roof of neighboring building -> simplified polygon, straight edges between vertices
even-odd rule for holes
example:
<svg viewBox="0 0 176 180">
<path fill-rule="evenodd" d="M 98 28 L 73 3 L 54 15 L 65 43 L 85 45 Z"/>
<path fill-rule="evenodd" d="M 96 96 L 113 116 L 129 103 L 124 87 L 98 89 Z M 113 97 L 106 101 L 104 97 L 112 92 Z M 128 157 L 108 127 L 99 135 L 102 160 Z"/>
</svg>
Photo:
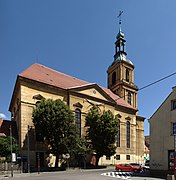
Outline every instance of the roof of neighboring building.
<svg viewBox="0 0 176 180">
<path fill-rule="evenodd" d="M 16 122 L 15 121 L 5 120 L 0 119 L 0 136 L 10 136 L 10 125 L 12 129 L 12 136 L 16 138 L 17 138 L 18 134 L 17 131 Z"/>
<path fill-rule="evenodd" d="M 33 64 L 19 75 L 19 77 L 23 77 L 29 79 L 43 83 L 60 88 L 65 89 L 70 89 L 74 87 L 80 87 L 92 84 L 90 83 L 71 76 L 65 74 L 52 69 L 40 64 L 34 63 L 36 64 Z M 115 101 L 117 105 L 123 106 L 128 108 L 136 110 L 134 107 L 129 104 L 122 98 L 115 94 L 109 89 L 108 89 L 98 86 Z"/>
</svg>

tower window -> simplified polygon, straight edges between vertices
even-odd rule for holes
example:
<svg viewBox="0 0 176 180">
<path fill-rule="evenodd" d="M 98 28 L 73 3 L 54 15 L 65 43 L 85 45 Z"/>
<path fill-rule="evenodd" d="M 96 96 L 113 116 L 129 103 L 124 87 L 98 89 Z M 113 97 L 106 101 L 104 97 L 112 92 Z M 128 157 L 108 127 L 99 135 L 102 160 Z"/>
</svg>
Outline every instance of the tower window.
<svg viewBox="0 0 176 180">
<path fill-rule="evenodd" d="M 131 122 L 127 121 L 126 126 L 126 142 L 127 148 L 130 148 L 130 123 Z"/>
<path fill-rule="evenodd" d="M 113 86 L 116 82 L 116 72 L 113 72 L 112 77 L 112 84 Z"/>
<path fill-rule="evenodd" d="M 131 106 L 131 93 L 129 91 L 127 97 L 128 95 L 128 102 Z"/>
<path fill-rule="evenodd" d="M 118 132 L 116 138 L 116 143 L 117 147 L 120 147 L 120 120 L 118 118 Z"/>
<path fill-rule="evenodd" d="M 129 69 L 126 68 L 126 81 L 129 82 Z"/>
<path fill-rule="evenodd" d="M 78 136 L 81 136 L 81 111 L 78 109 L 76 109 L 75 112 L 75 120 L 76 128 L 76 132 Z"/>
</svg>

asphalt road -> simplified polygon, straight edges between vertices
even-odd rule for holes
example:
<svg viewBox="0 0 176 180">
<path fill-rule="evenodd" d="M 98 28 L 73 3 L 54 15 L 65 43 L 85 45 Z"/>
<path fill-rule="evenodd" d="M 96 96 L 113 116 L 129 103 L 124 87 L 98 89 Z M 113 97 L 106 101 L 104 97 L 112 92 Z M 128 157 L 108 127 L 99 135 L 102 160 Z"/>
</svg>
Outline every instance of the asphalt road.
<svg viewBox="0 0 176 180">
<path fill-rule="evenodd" d="M 71 169 L 66 171 L 54 172 L 43 172 L 39 174 L 35 173 L 27 174 L 28 173 L 18 174 L 14 174 L 14 177 L 10 177 L 10 175 L 5 177 L 4 176 L 0 176 L 0 179 L 4 179 L 19 180 L 101 180 L 122 180 L 128 179 L 131 180 L 161 180 L 161 178 L 155 178 L 141 174 L 133 174 L 129 176 L 124 173 L 119 175 L 117 174 L 119 173 L 114 172 L 114 168 L 108 168 L 104 169 L 97 169 L 91 170 Z"/>
</svg>

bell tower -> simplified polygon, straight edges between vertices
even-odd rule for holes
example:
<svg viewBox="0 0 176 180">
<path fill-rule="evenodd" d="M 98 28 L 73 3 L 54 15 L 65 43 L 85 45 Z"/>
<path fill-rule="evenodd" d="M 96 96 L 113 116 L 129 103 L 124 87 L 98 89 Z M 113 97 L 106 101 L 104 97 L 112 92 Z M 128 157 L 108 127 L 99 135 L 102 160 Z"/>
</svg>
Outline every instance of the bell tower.
<svg viewBox="0 0 176 180">
<path fill-rule="evenodd" d="M 107 70 L 108 78 L 108 87 L 111 91 L 119 96 L 124 99 L 124 100 L 135 108 L 137 109 L 137 94 L 138 88 L 134 83 L 134 66 L 132 62 L 128 59 L 127 58 L 127 54 L 125 50 L 126 41 L 124 37 L 124 34 L 121 29 L 121 16 L 123 12 L 124 11 L 120 11 L 119 18 L 119 31 L 116 37 L 115 46 L 115 51 L 114 60 Z"/>
</svg>

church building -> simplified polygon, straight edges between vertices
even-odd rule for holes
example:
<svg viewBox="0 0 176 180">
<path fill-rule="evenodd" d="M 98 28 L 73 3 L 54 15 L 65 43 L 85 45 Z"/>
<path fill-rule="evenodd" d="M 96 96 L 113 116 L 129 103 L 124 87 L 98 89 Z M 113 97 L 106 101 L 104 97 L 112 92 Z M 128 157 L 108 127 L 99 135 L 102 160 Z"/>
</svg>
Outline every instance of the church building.
<svg viewBox="0 0 176 180">
<path fill-rule="evenodd" d="M 40 64 L 33 64 L 17 76 L 17 78 L 10 105 L 9 110 L 13 119 L 16 123 L 18 131 L 19 152 L 20 156 L 28 158 L 31 167 L 36 167 L 37 163 L 37 157 L 40 157 L 40 163 L 41 167 L 50 166 L 54 166 L 54 162 L 45 160 L 49 158 L 46 152 L 46 148 L 44 144 L 38 140 L 32 120 L 33 107 L 35 107 L 36 103 L 43 98 L 48 99 L 60 99 L 68 105 L 75 115 L 75 123 L 80 129 L 80 135 L 84 137 L 86 132 L 85 129 L 85 115 L 90 109 L 92 103 L 98 105 L 102 111 L 105 110 L 109 110 L 118 117 L 119 125 L 119 131 L 116 137 L 116 144 L 117 148 L 116 153 L 111 157 L 104 156 L 100 158 L 99 163 L 101 165 L 114 165 L 118 163 L 129 163 L 134 162 L 139 163 L 143 163 L 144 157 L 144 117 L 138 116 L 137 94 L 138 88 L 134 83 L 134 64 L 127 58 L 127 54 L 125 50 L 126 41 L 123 33 L 120 27 L 115 42 L 115 53 L 113 62 L 110 62 L 110 65 L 107 70 L 108 88 L 102 87 L 97 84 L 88 82 L 65 74 Z"/>
</svg>

